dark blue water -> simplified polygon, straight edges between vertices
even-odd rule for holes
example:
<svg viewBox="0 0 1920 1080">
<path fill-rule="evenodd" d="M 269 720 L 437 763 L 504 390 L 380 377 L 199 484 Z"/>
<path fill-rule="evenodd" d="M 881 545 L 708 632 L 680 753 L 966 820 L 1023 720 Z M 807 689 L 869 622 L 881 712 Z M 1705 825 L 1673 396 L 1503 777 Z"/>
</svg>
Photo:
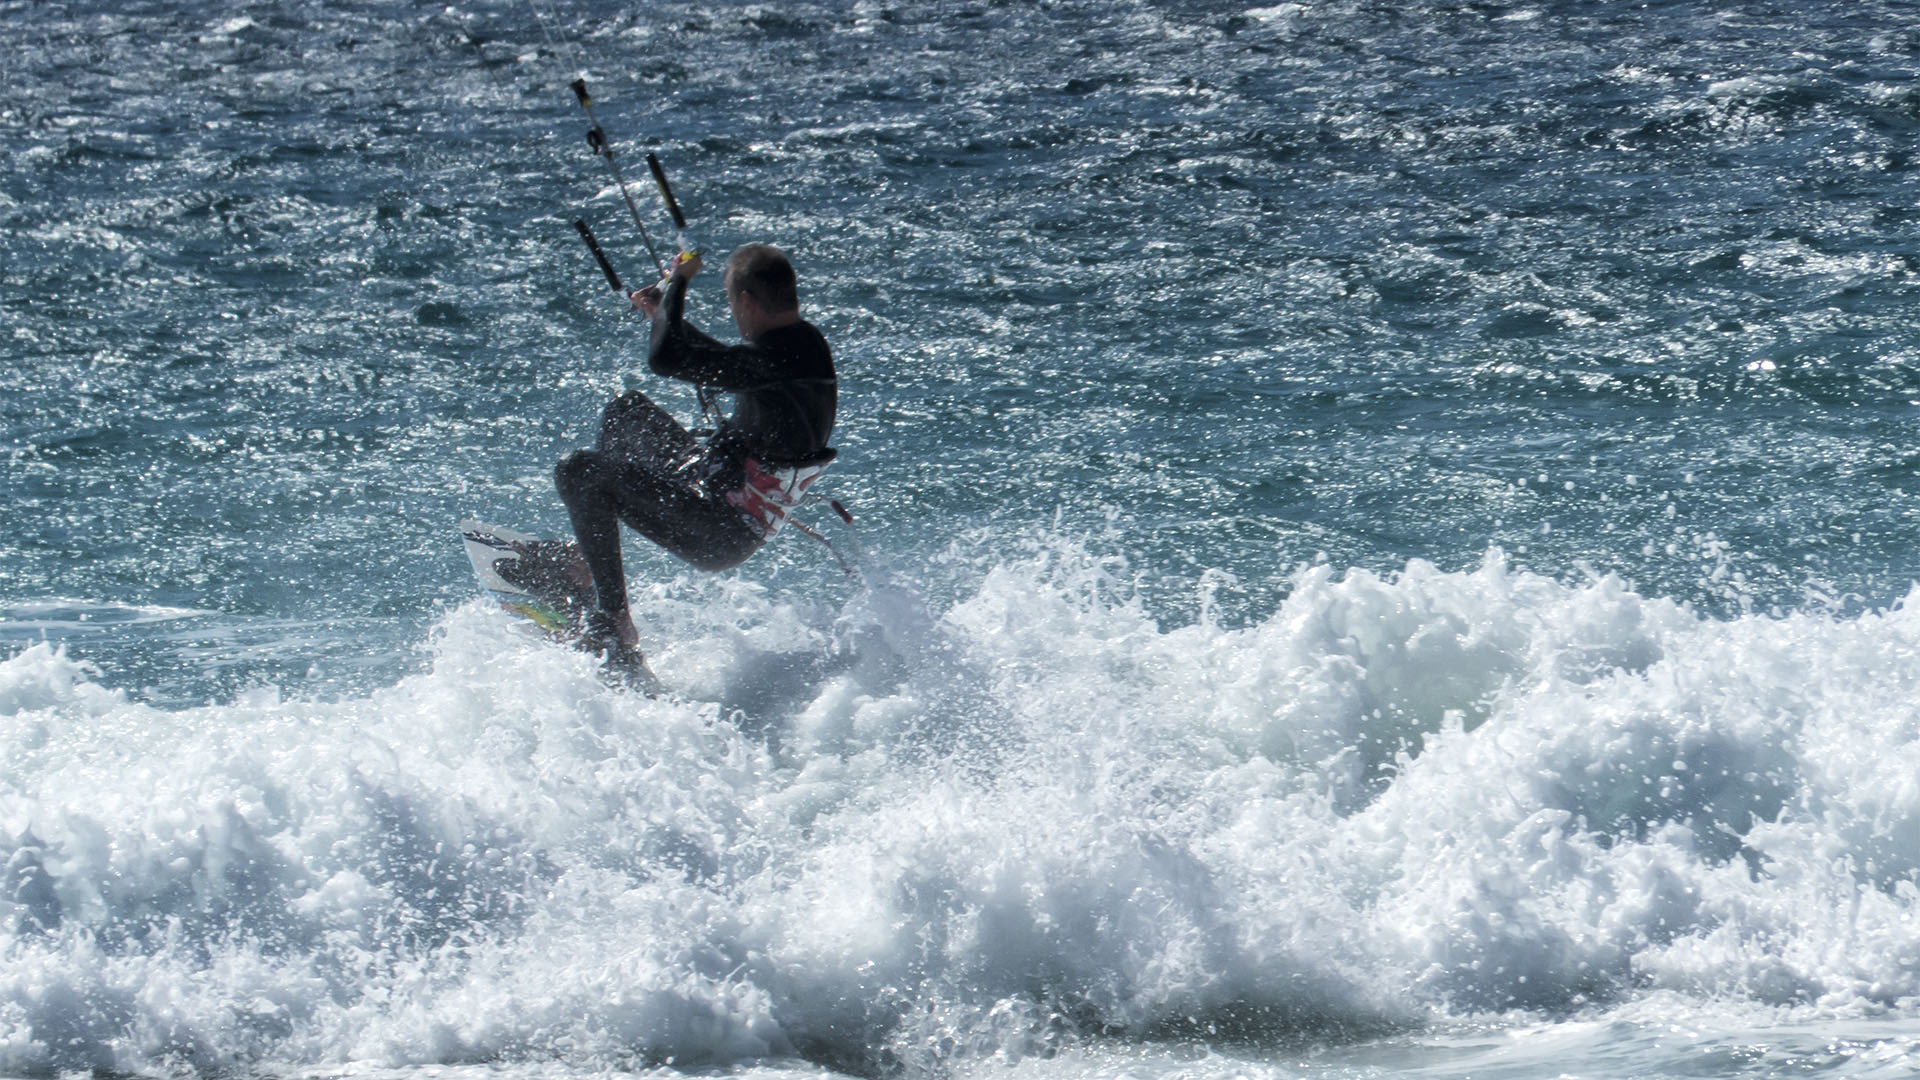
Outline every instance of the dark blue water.
<svg viewBox="0 0 1920 1080">
<path fill-rule="evenodd" d="M 321 658 L 317 679 L 367 665 L 381 672 L 467 584 L 446 524 L 467 512 L 552 531 L 564 525 L 544 475 L 634 363 L 640 341 L 567 226 L 584 213 L 635 277 L 647 264 L 563 82 L 583 64 L 630 172 L 649 149 L 670 163 L 705 248 L 767 237 L 792 246 L 848 375 L 839 491 L 861 509 L 871 544 L 909 560 L 986 532 L 1106 529 L 1174 620 L 1203 569 L 1231 571 L 1236 618 L 1271 611 L 1286 569 L 1306 559 L 1392 570 L 1412 556 L 1462 566 L 1491 544 L 1553 576 L 1583 565 L 1713 610 L 1797 608 L 1820 596 L 1884 606 L 1914 578 L 1907 415 L 1914 406 L 1915 36 L 1896 5 L 1708 9 L 1692 5 L 1232 7 L 1059 5 L 560 8 L 543 25 L 529 6 L 162 6 L 10 6 L 5 172 L 9 554 L 0 567 L 5 596 L 211 609 L 233 678 L 304 679 L 273 625 L 327 626 L 288 645 Z M 156 683 L 170 697 L 231 689 L 198 665 Z M 821 553 L 783 551 L 768 561 L 810 580 Z M 153 663 L 146 647 L 103 642 L 131 670 Z"/>
<path fill-rule="evenodd" d="M 1703 881 L 1733 867 L 1828 865 L 1813 849 L 1717 842 L 1848 792 L 1831 851 L 1903 911 L 1918 810 L 1907 795 L 1859 795 L 1838 776 L 1911 755 L 1903 600 L 1919 575 L 1920 7 L 1873 3 L 745 3 L 182 3 L 0 3 L 0 505 L 0 639 L 10 656 L 48 639 L 84 670 L 30 652 L 0 684 L 5 717 L 68 716 L 25 740 L 0 792 L 0 839 L 84 834 L 52 787 L 141 771 L 151 748 L 88 758 L 89 694 L 118 692 L 127 731 L 446 722 L 509 628 L 485 621 L 452 525 L 469 515 L 556 536 L 566 528 L 549 473 L 625 385 L 690 415 L 693 395 L 643 374 L 644 323 L 608 291 L 571 225 L 584 216 L 632 282 L 651 265 L 566 84 L 583 75 L 630 178 L 650 150 L 664 159 L 703 253 L 765 239 L 790 249 L 843 376 L 832 494 L 852 507 L 875 594 L 798 535 L 715 583 L 629 543 L 646 647 L 693 710 L 673 731 L 732 717 L 788 771 L 886 746 L 890 783 L 955 750 L 954 718 L 1086 724 L 1100 757 L 1136 750 L 1124 726 L 1178 698 L 1234 761 L 1283 761 L 1343 819 L 1393 787 L 1394 762 L 1513 708 L 1537 723 L 1652 724 L 1623 759 L 1558 748 L 1544 761 L 1570 834 L 1623 852 L 1697 820 Z M 1018 976 L 900 974 L 883 992 L 836 952 L 819 986 L 751 968 L 779 935 L 726 931 L 792 1055 L 862 1069 L 854 1046 L 900 1041 L 904 1014 L 988 1055 L 1040 1030 L 1155 1037 L 1221 1018 L 1314 1012 L 1217 959 L 1218 998 L 1138 997 L 1153 980 L 1116 958 L 1072 993 L 1020 990 Z M 1580 924 L 1639 926 L 1588 982 L 1442 976 L 1474 961 L 1451 946 L 1376 958 L 1360 990 L 1308 957 L 1343 1031 L 1514 1006 L 1553 1015 L 1642 993 L 1909 1011 L 1911 973 L 1794 966 L 1786 953 L 1851 954 L 1802 936 L 1765 972 L 1713 934 L 1738 920 L 1718 909 L 1673 932 L 1642 908 Z M 241 1038 L 191 1024 L 189 1064 L 488 1061 L 566 1042 L 552 1024 L 496 1043 L 370 1031 L 321 1008 Z M 0 985 L 0 1066 L 147 1068 L 172 1053 L 108 1019 L 78 1026 L 81 1052 L 7 1050 L 47 1038 L 44 1021 L 8 1019 L 27 991 Z M 67 931 L 188 910 L 194 888 L 95 904 L 106 865 L 71 855 L 61 884 Z M 736 1044 L 607 1024 L 590 1060 L 747 1059 Z M 618 837 L 617 814 L 506 844 L 535 863 Z M 1740 795 L 1675 796 L 1658 778 L 1691 752 L 1721 763 Z M 472 733 L 427 737 L 423 769 L 445 768 L 466 815 Z M 379 877 L 346 860 L 226 928 L 246 939 L 338 872 Z M 1399 879 L 1403 900 L 1431 887 L 1402 866 L 1314 892 L 1347 899 Z M 1715 959 L 1647 968 L 1642 951 L 1697 932 Z M 1780 901 L 1782 926 L 1845 923 L 1813 892 Z M 696 290 L 695 320 L 729 332 L 716 273 Z M 1028 950 L 978 941 L 951 949 L 1014 972 Z M 761 821 L 738 844 L 825 854 Z M 978 837 L 908 813 L 938 837 L 957 866 Z M 657 244 L 676 240 L 650 189 L 633 190 Z M 370 955 L 418 960 L 417 940 L 372 936 Z M 611 706 L 571 683 L 552 698 L 595 717 Z M 1056 1020 L 1008 1021 L 1005 1001 L 1052 1002 Z M 822 1003 L 847 994 L 891 1003 L 854 1019 Z M 1047 805 L 1080 837 L 1104 810 Z M 1591 689 L 1615 670 L 1674 691 Z M 1552 969 L 1551 946 L 1482 945 Z M 1464 837 L 1486 830 L 1458 782 L 1455 805 Z M 1817 743 L 1845 748 L 1847 767 L 1794 754 Z M 1274 865 L 1249 853 L 1235 895 Z M 1589 865 L 1570 881 L 1633 892 Z M 544 706 L 499 706 L 531 732 Z M 377 814 L 340 836 L 393 836 Z M 1451 915 L 1405 916 L 1445 940 Z M 1575 682 L 1529 705 L 1535 678 Z M 1285 795 L 1235 773 L 1245 799 Z M 1598 941 L 1564 927 L 1526 941 Z"/>
</svg>

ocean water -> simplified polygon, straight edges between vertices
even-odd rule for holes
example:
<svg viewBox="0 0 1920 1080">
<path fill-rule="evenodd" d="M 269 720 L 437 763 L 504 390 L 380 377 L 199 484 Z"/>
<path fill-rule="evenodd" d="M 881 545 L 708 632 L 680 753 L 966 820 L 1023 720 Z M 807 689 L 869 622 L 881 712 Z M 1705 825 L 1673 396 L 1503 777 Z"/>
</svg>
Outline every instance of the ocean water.
<svg viewBox="0 0 1920 1080">
<path fill-rule="evenodd" d="M 0 1074 L 544 1079 L 606 1074 L 1130 1080 L 1913 1076 L 1920 1063 L 1920 80 L 1920 9 L 1910 3 L 994 0 L 737 3 L 0 1 Z M 690 416 L 692 394 L 644 374 L 644 324 L 610 294 L 571 226 L 584 216 L 631 281 L 650 263 L 566 83 L 583 75 L 630 178 L 659 153 L 705 253 L 763 239 L 788 247 L 841 366 L 840 460 L 824 484 L 858 519 L 813 518 L 860 574 L 791 532 L 738 572 L 705 577 L 629 541 L 636 618 L 665 695 L 625 693 L 479 599 L 453 526 L 464 515 L 560 536 L 551 465 L 590 437 L 600 404 L 633 385 Z M 727 330 L 716 274 L 697 283 L 694 319 Z M 657 244 L 679 241 L 643 182 L 633 190 Z"/>
</svg>

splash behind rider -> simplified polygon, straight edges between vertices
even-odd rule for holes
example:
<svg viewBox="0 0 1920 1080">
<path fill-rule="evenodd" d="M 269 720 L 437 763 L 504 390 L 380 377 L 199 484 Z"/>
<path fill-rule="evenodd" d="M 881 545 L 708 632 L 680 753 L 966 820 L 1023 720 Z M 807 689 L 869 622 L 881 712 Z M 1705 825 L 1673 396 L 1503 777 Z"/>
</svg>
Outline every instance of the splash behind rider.
<svg viewBox="0 0 1920 1080">
<path fill-rule="evenodd" d="M 588 637 L 611 655 L 636 649 L 637 633 L 628 609 L 619 527 L 621 521 L 677 557 L 701 570 L 720 571 L 740 565 L 772 537 L 813 478 L 834 456 L 828 445 L 837 410 L 837 381 L 830 351 L 822 334 L 800 315 L 794 269 L 781 250 L 755 243 L 736 250 L 726 263 L 725 286 L 732 317 L 744 340 L 740 345 L 725 345 L 685 321 L 686 291 L 703 266 L 698 254 L 681 254 L 664 284 L 632 293 L 633 303 L 653 319 L 648 363 L 654 373 L 735 395 L 735 407 L 704 444 L 638 390 L 622 394 L 604 408 L 596 447 L 571 454 L 556 468 L 556 482 L 593 581 L 596 603 L 587 620 Z"/>
</svg>

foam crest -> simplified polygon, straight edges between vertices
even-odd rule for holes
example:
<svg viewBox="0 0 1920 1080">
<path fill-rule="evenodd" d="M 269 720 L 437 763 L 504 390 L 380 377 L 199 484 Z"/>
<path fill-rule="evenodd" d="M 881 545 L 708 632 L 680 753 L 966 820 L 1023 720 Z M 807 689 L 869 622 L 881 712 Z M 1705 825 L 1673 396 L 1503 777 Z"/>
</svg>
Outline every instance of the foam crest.
<svg viewBox="0 0 1920 1080">
<path fill-rule="evenodd" d="M 1603 577 L 1570 584 L 1512 570 L 1496 552 L 1461 573 L 1413 562 L 1395 576 L 1304 567 L 1272 616 L 1246 626 L 1159 626 L 1122 563 L 1058 543 L 981 569 L 975 587 L 941 611 L 904 575 L 881 575 L 839 611 L 796 603 L 738 581 L 678 581 L 635 593 L 669 697 L 648 699 L 606 687 L 586 656 L 553 648 L 478 602 L 448 613 L 433 632 L 430 670 L 366 696 L 314 703 L 257 691 L 225 704 L 169 712 L 129 700 L 61 650 L 33 645 L 0 665 L 7 770 L 0 798 L 5 966 L 0 972 L 0 1070 L 549 1061 L 577 1067 L 740 1062 L 794 1056 L 861 1071 L 1057 1053 L 1095 1037 L 1291 1040 L 1510 1010 L 1629 1009 L 1649 990 L 1752 1009 L 1881 1014 L 1920 994 L 1911 958 L 1920 833 L 1911 607 L 1861 616 L 1710 619 Z"/>
<path fill-rule="evenodd" d="M 103 690 L 89 680 L 99 672 L 83 662 L 70 658 L 63 647 L 42 643 L 30 646 L 0 664 L 0 716 L 16 716 L 62 706 L 72 706 L 84 714 L 103 711 L 119 701 L 118 695 Z"/>
</svg>

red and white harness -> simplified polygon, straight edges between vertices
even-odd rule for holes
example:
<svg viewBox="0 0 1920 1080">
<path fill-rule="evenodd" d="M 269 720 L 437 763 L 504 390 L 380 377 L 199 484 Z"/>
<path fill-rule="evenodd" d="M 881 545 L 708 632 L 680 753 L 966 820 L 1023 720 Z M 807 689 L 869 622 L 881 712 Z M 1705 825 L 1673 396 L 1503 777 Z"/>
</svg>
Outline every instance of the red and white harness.
<svg viewBox="0 0 1920 1080">
<path fill-rule="evenodd" d="M 756 530 L 763 541 L 771 539 L 789 519 L 792 513 L 804 501 L 807 490 L 833 460 L 829 458 L 793 466 L 769 467 L 754 458 L 744 458 L 745 480 L 743 486 L 725 493 L 726 500 L 739 509 L 750 528 Z"/>
</svg>

